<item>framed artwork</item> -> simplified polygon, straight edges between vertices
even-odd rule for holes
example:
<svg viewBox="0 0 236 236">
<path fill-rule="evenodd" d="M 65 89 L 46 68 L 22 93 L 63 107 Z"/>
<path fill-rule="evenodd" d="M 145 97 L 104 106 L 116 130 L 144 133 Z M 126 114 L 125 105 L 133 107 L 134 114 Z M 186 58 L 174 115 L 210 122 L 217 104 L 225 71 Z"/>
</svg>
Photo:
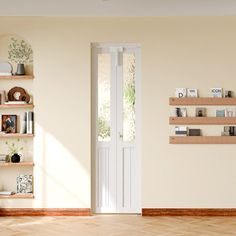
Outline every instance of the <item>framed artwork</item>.
<svg viewBox="0 0 236 236">
<path fill-rule="evenodd" d="M 2 115 L 2 131 L 8 133 L 17 133 L 17 115 Z"/>
<path fill-rule="evenodd" d="M 17 178 L 17 193 L 20 194 L 28 194 L 33 193 L 33 176 L 31 175 L 18 175 Z"/>
<path fill-rule="evenodd" d="M 195 116 L 198 117 L 206 117 L 206 108 L 202 108 L 198 107 L 199 108 L 196 108 L 195 112 Z"/>
</svg>

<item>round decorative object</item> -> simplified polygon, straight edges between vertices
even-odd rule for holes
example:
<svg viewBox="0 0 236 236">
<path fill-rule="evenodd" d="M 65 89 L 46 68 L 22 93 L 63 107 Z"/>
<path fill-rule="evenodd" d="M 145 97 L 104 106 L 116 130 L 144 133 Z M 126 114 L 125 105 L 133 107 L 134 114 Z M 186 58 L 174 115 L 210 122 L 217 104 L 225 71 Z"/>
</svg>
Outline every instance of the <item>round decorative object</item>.
<svg viewBox="0 0 236 236">
<path fill-rule="evenodd" d="M 30 102 L 30 98 L 29 94 L 25 93 L 26 94 L 20 94 L 19 99 L 21 101 L 23 101 L 29 103 Z"/>
<path fill-rule="evenodd" d="M 21 158 L 20 159 L 20 155 L 16 153 L 12 155 L 11 158 L 11 162 L 14 163 L 19 163 Z"/>
<path fill-rule="evenodd" d="M 29 95 L 23 88 L 19 87 L 13 87 L 13 88 L 9 90 L 8 95 L 8 100 L 11 101 L 24 101 L 28 103 L 30 101 L 30 97 Z"/>
</svg>

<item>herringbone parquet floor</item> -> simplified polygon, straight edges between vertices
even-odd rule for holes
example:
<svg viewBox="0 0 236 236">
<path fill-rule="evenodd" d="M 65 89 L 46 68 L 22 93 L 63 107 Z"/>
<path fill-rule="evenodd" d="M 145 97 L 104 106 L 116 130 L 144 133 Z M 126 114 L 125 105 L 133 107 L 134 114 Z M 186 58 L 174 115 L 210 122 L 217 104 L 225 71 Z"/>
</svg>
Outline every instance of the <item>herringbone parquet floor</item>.
<svg viewBox="0 0 236 236">
<path fill-rule="evenodd" d="M 97 215 L 90 217 L 0 217 L 0 236 L 144 236 L 148 235 L 153 236 L 182 236 L 184 235 L 189 236 L 219 236 L 236 235 L 236 217 L 143 217 L 135 215 Z"/>
</svg>

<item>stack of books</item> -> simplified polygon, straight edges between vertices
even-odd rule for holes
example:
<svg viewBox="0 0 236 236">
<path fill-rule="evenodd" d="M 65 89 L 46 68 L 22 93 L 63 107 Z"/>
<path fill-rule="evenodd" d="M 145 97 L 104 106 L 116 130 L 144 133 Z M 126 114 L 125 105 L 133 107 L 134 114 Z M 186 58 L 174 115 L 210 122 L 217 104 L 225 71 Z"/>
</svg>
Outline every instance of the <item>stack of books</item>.
<svg viewBox="0 0 236 236">
<path fill-rule="evenodd" d="M 16 193 L 12 191 L 0 191 L 0 196 L 4 196 L 13 195 Z"/>
<path fill-rule="evenodd" d="M 0 154 L 0 164 L 3 163 L 7 162 L 6 161 L 6 154 Z"/>
<path fill-rule="evenodd" d="M 27 104 L 27 102 L 23 101 L 8 101 L 3 103 L 6 105 L 10 105 L 9 104 L 15 105 L 19 105 L 17 104 L 22 105 Z"/>
<path fill-rule="evenodd" d="M 12 76 L 12 73 L 8 72 L 0 72 L 0 76 Z"/>
</svg>

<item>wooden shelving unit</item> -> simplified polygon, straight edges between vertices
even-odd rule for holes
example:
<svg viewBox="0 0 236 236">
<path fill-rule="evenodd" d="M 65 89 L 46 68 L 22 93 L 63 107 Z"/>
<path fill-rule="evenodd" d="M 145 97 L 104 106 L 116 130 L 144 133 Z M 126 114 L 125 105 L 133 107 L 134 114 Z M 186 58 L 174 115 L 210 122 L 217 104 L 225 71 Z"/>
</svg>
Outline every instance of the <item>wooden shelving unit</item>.
<svg viewBox="0 0 236 236">
<path fill-rule="evenodd" d="M 5 162 L 7 163 L 0 163 L 0 167 L 25 167 L 29 166 L 30 167 L 34 166 L 34 163 L 32 162 L 27 162 L 13 163 L 9 163 Z"/>
<path fill-rule="evenodd" d="M 2 104 L 1 106 L 0 104 L 0 109 L 7 108 L 32 108 L 30 109 L 34 108 L 34 105 L 32 104 Z"/>
<path fill-rule="evenodd" d="M 0 134 L 0 138 L 31 138 L 35 136 L 32 134 L 26 134 L 14 133 L 10 133 L 8 134 Z"/>
<path fill-rule="evenodd" d="M 169 124 L 174 125 L 185 125 L 183 124 L 190 125 L 196 125 L 200 124 L 205 125 L 236 125 L 236 117 L 170 117 L 169 120 Z"/>
<path fill-rule="evenodd" d="M 12 195 L 0 195 L 0 199 L 33 199 L 34 197 L 34 195 L 32 194 L 14 194 Z"/>
<path fill-rule="evenodd" d="M 170 136 L 169 139 L 169 143 L 172 144 L 236 144 L 236 136 Z"/>
<path fill-rule="evenodd" d="M 176 106 L 200 106 L 198 105 L 205 106 L 227 106 L 232 105 L 236 106 L 236 98 L 215 98 L 211 97 L 191 98 L 182 98 L 171 97 L 169 100 L 169 105 Z M 169 136 L 169 144 L 236 144 L 236 136 Z M 169 117 L 169 124 L 172 125 L 236 125 L 236 117 Z"/>
<path fill-rule="evenodd" d="M 172 97 L 170 98 L 169 99 L 169 105 L 187 106 L 192 105 L 204 105 L 202 106 L 211 105 L 221 105 L 219 106 L 228 105 L 236 105 L 236 98 L 215 98 L 211 97 L 193 98 L 180 98 Z"/>
<path fill-rule="evenodd" d="M 15 75 L 11 76 L 0 76 L 0 81 L 2 79 L 17 80 L 21 79 L 26 80 L 30 80 L 34 79 L 34 76 L 30 75 L 18 76 L 13 76 Z"/>
</svg>

